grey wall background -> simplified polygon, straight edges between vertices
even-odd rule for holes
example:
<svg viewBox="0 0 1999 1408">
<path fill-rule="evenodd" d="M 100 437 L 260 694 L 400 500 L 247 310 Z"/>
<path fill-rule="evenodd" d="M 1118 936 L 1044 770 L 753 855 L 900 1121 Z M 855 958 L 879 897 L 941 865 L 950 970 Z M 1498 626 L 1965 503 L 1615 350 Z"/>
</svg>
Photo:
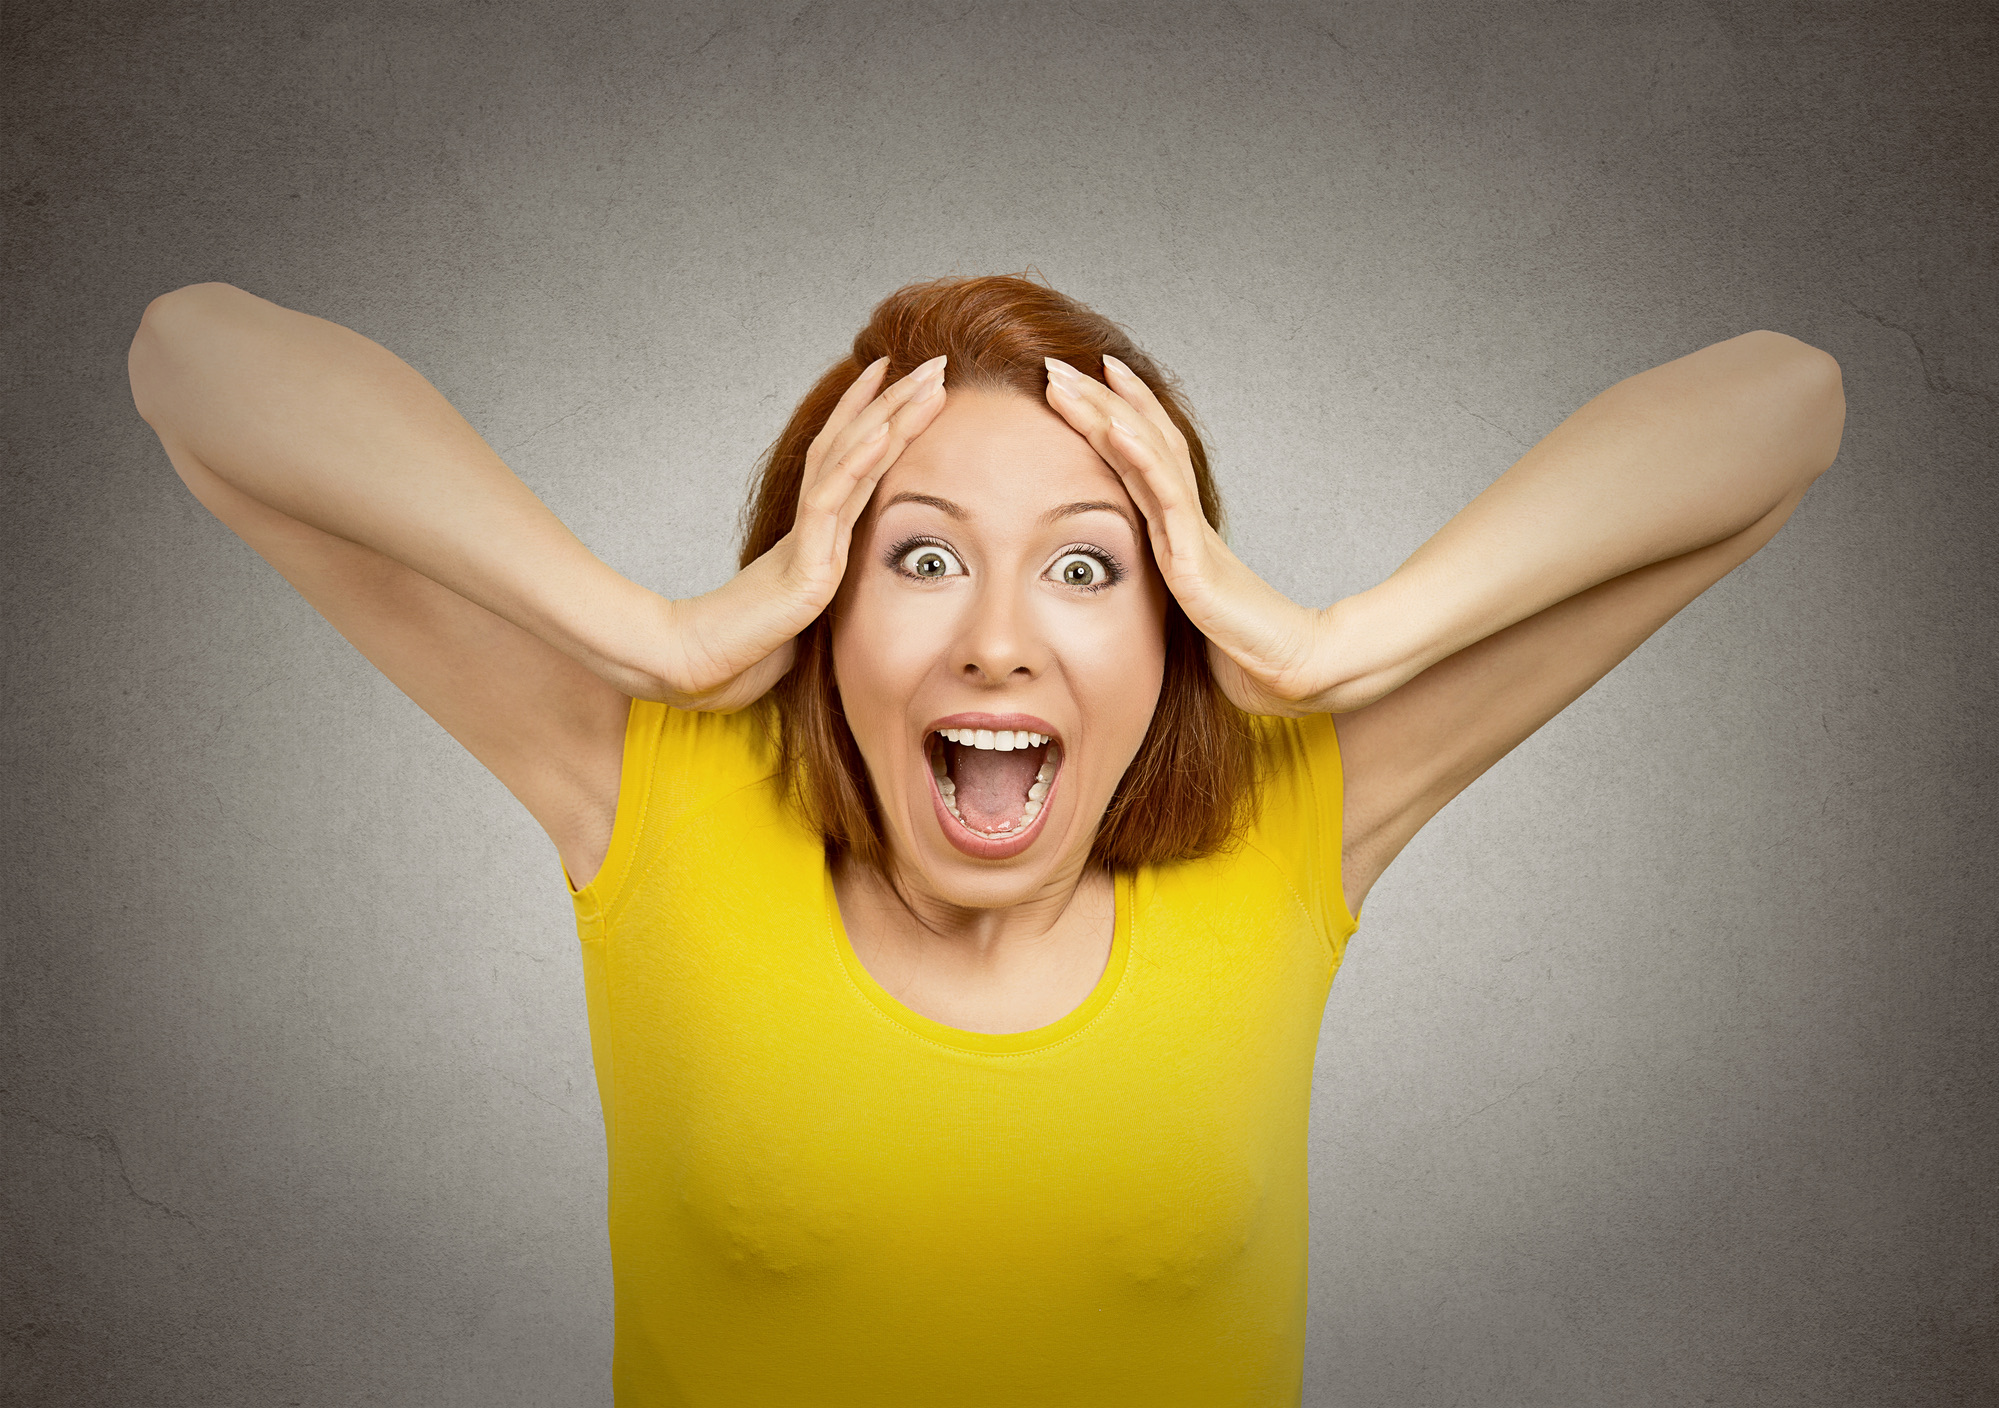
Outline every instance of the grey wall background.
<svg viewBox="0 0 1999 1408">
<path fill-rule="evenodd" d="M 914 277 L 1028 267 L 1129 324 L 1186 381 L 1215 438 L 1243 555 L 1296 596 L 1320 603 L 1374 583 L 1533 441 L 1608 382 L 1742 329 L 1777 327 L 1837 355 L 1851 405 L 1843 456 L 1778 539 L 1433 822 L 1376 889 L 1327 1013 L 1315 1101 L 1311 1404 L 1963 1404 L 1999 1402 L 1993 646 L 1999 25 L 1976 4 L 1414 3 L 1182 5 L 12 4 L 6 10 L 6 859 L 0 1146 L 0 1399 L 29 1404 L 530 1404 L 606 1402 L 610 1321 L 601 1142 L 572 922 L 552 847 L 505 793 L 184 492 L 128 400 L 123 351 L 149 297 L 215 278 L 362 329 L 424 370 L 583 538 L 622 571 L 671 594 L 720 581 L 747 472 L 793 400 L 886 291 Z"/>
</svg>

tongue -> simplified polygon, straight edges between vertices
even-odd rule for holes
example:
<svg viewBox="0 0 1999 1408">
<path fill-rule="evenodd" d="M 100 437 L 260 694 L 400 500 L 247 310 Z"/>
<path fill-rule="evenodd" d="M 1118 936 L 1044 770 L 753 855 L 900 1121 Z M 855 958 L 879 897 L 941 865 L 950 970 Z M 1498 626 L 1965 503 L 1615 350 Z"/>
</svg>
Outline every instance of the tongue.
<svg viewBox="0 0 1999 1408">
<path fill-rule="evenodd" d="M 1006 822 L 1018 823 L 1026 805 L 1028 791 L 1035 781 L 1045 750 L 1038 748 L 1006 752 L 957 746 L 952 773 L 956 786 L 955 799 L 961 816 L 972 829 L 989 831 Z"/>
</svg>

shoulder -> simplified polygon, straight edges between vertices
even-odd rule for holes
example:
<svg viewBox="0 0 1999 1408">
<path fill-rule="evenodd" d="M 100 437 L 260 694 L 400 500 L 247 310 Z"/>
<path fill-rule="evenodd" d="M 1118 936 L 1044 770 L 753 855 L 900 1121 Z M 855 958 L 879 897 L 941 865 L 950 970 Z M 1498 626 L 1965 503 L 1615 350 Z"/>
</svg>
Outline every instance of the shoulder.
<svg viewBox="0 0 1999 1408">
<path fill-rule="evenodd" d="M 1196 928 L 1220 934 L 1253 935 L 1258 953 L 1300 952 L 1297 945 L 1311 935 L 1309 946 L 1337 966 L 1357 922 L 1346 906 L 1341 881 L 1341 777 L 1338 733 L 1330 714 L 1303 718 L 1251 717 L 1259 746 L 1259 783 L 1233 842 L 1204 855 L 1147 866 L 1138 872 L 1134 892 L 1141 904 L 1157 903 L 1192 920 Z"/>
<path fill-rule="evenodd" d="M 717 781 L 746 781 L 772 774 L 776 768 L 774 720 L 762 705 L 730 713 L 702 712 L 678 709 L 657 701 L 634 699 L 627 719 L 626 748 L 713 779 Z"/>
<path fill-rule="evenodd" d="M 655 701 L 633 699 L 627 716 L 617 801 L 608 850 L 592 881 L 572 894 L 592 892 L 605 904 L 689 823 L 714 812 L 720 803 L 737 794 L 752 794 L 760 811 L 777 811 L 782 805 L 774 720 L 762 706 L 727 714 L 680 710 Z"/>
<path fill-rule="evenodd" d="M 1299 832 L 1320 825 L 1332 826 L 1337 841 L 1343 786 L 1343 771 L 1339 737 L 1333 714 L 1315 714 L 1297 718 L 1259 717 L 1254 720 L 1262 748 L 1262 763 L 1253 826 L 1259 831 L 1284 830 Z"/>
<path fill-rule="evenodd" d="M 1264 855 L 1283 872 L 1330 933 L 1343 936 L 1357 926 L 1344 897 L 1342 877 L 1344 776 L 1338 730 L 1332 714 L 1315 714 L 1297 718 L 1261 717 L 1255 720 L 1262 742 L 1263 768 L 1244 844 Z"/>
<path fill-rule="evenodd" d="M 728 714 L 679 710 L 654 701 L 634 700 L 628 717 L 618 810 L 622 821 L 629 800 L 641 805 L 653 825 L 673 824 L 723 796 L 776 778 L 778 767 L 773 718 L 760 706 Z"/>
</svg>

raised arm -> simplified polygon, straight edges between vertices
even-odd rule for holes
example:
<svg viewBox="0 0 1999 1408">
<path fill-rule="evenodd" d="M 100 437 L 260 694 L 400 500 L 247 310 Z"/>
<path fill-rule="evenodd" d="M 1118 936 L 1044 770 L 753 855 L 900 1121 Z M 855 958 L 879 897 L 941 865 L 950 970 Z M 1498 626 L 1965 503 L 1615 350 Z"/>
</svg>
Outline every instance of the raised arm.
<svg viewBox="0 0 1999 1408">
<path fill-rule="evenodd" d="M 1383 870 L 1424 824 L 1464 788 L 1606 674 L 1665 622 L 1772 538 L 1836 454 L 1845 417 L 1840 372 L 1832 358 L 1789 337 L 1754 331 L 1625 380 L 1594 399 L 1549 435 L 1379 585 L 1330 609 L 1323 649 L 1355 660 L 1328 692 L 1332 708 L 1345 709 L 1339 730 L 1348 773 L 1344 867 L 1348 896 L 1356 906 Z"/>
<path fill-rule="evenodd" d="M 464 419 L 417 372 L 386 349 L 346 327 L 281 307 L 222 283 L 181 288 L 152 302 L 143 318 L 128 358 L 135 401 L 185 478 L 211 479 L 279 514 L 402 564 L 555 647 L 628 695 L 661 697 L 666 681 L 651 655 L 669 633 L 672 603 L 630 582 L 596 558 L 509 469 Z M 198 497 L 213 483 L 190 482 Z"/>
<path fill-rule="evenodd" d="M 1720 343 L 1623 381 L 1591 400 L 1493 483 L 1378 586 L 1317 611 L 1289 602 L 1236 559 L 1200 517 L 1178 437 L 1141 382 L 1112 366 L 1111 390 L 1071 372 L 1052 375 L 1050 399 L 1119 471 L 1146 512 L 1155 552 L 1177 598 L 1208 637 L 1218 678 L 1240 706 L 1261 713 L 1339 712 L 1345 779 L 1344 887 L 1356 909 L 1382 868 L 1450 798 L 1589 687 L 1677 611 L 1770 539 L 1836 453 L 1845 414 L 1839 371 L 1831 357 L 1789 337 L 1759 330 Z"/>
<path fill-rule="evenodd" d="M 1757 330 L 1722 342 L 1617 383 L 1569 417 L 1437 532 L 1383 583 L 1324 612 L 1323 685 L 1310 706 L 1342 713 L 1364 707 L 1463 648 L 1612 578 L 1731 539 L 1789 505 L 1833 462 L 1841 436 L 1844 408 L 1839 367 L 1830 356 L 1783 334 Z"/>
<path fill-rule="evenodd" d="M 859 379 L 817 445 L 798 526 L 784 544 L 707 596 L 672 602 L 618 575 L 579 542 L 417 372 L 363 335 L 217 283 L 168 293 L 147 308 L 128 358 L 135 402 L 192 492 L 280 572 L 360 650 L 507 785 L 552 836 L 573 879 L 587 881 L 604 851 L 615 806 L 624 712 L 632 695 L 698 708 L 737 708 L 759 697 L 789 664 L 789 639 L 829 601 L 845 559 L 848 500 L 865 492 L 942 404 L 940 375 L 913 375 L 880 395 L 881 367 Z"/>
</svg>

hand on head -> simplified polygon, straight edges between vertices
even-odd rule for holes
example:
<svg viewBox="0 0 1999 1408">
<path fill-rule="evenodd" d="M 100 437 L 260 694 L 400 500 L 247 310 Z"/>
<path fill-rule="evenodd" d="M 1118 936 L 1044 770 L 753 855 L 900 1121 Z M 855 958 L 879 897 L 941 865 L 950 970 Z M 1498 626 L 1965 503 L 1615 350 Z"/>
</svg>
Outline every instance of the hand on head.
<svg viewBox="0 0 1999 1408">
<path fill-rule="evenodd" d="M 766 693 L 792 666 L 795 638 L 830 604 L 844 576 L 853 529 L 883 475 L 944 407 L 946 357 L 925 362 L 883 390 L 889 359 L 881 358 L 864 370 L 842 397 L 809 448 L 793 528 L 779 543 L 717 590 L 676 604 L 675 661 L 668 671 L 678 707 L 724 711 L 745 707 Z"/>
<path fill-rule="evenodd" d="M 1231 701 L 1249 713 L 1300 714 L 1325 685 L 1313 675 L 1323 614 L 1295 604 L 1265 582 L 1233 554 L 1204 515 L 1187 441 L 1147 384 L 1114 356 L 1102 357 L 1109 386 L 1051 357 L 1046 400 L 1118 475 L 1145 517 L 1153 556 L 1167 586 L 1191 622 L 1208 640 L 1211 669 Z"/>
<path fill-rule="evenodd" d="M 667 672 L 680 707 L 726 710 L 744 707 L 766 693 L 792 665 L 795 637 L 831 603 L 845 573 L 853 530 L 882 477 L 946 405 L 944 357 L 924 363 L 884 390 L 887 358 L 868 367 L 847 390 L 810 446 L 794 526 L 780 542 L 719 590 L 679 603 L 677 659 Z M 1108 385 L 1050 357 L 1046 400 L 1116 473 L 1145 517 L 1155 563 L 1182 610 L 1208 640 L 1211 668 L 1231 702 L 1254 714 L 1306 713 L 1325 683 L 1316 678 L 1324 615 L 1290 601 L 1239 560 L 1204 517 L 1186 440 L 1146 383 L 1115 357 L 1103 358 Z"/>
</svg>

